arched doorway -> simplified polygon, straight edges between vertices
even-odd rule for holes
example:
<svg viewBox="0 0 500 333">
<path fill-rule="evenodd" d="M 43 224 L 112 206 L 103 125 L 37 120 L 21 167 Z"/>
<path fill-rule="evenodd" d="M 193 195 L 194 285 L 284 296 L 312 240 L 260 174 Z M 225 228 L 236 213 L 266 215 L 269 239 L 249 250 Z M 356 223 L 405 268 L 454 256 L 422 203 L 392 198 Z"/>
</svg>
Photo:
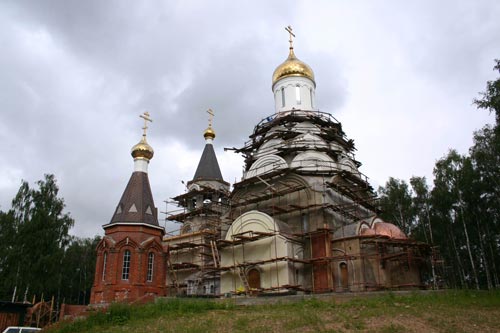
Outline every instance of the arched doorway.
<svg viewBox="0 0 500 333">
<path fill-rule="evenodd" d="M 253 289 L 260 289 L 261 287 L 260 275 L 260 271 L 258 269 L 254 268 L 253 268 L 249 270 L 247 274 L 248 278 L 248 283 L 250 288 Z"/>
<path fill-rule="evenodd" d="M 349 289 L 348 288 L 348 268 L 346 263 L 344 262 L 343 262 L 339 264 L 341 281 L 341 287 L 345 290 Z"/>
</svg>

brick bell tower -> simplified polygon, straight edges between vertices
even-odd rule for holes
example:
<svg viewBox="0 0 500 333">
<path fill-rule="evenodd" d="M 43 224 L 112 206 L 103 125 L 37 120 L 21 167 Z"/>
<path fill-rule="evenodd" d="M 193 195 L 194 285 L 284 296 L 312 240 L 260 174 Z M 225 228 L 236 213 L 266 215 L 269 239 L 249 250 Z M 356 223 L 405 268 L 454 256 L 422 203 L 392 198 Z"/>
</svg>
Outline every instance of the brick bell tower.
<svg viewBox="0 0 500 333">
<path fill-rule="evenodd" d="M 158 225 L 157 210 L 154 204 L 148 176 L 148 165 L 154 154 L 152 147 L 146 142 L 147 121 L 151 122 L 150 115 L 146 112 L 139 117 L 144 119 L 143 135 L 141 141 L 132 148 L 131 154 L 134 159 L 134 170 L 112 217 L 110 222 L 103 226 L 105 235 L 97 247 L 97 257 L 94 283 L 92 288 L 90 303 L 94 304 L 116 302 L 130 302 L 142 297 L 165 295 L 165 256 L 162 244 L 162 238 L 165 233 L 164 228 Z"/>
</svg>

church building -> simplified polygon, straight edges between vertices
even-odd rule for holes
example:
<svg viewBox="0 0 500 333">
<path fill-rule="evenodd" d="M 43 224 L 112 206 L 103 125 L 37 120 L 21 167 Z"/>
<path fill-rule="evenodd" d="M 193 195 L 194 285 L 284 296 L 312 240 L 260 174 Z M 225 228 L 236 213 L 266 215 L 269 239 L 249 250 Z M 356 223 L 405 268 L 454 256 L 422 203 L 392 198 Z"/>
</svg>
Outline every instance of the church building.
<svg viewBox="0 0 500 333">
<path fill-rule="evenodd" d="M 214 149 L 216 134 L 211 120 L 204 134 L 205 146 L 192 180 L 187 183 L 187 191 L 173 198 L 182 212 L 165 217 L 182 225 L 177 236 L 166 235 L 159 222 L 148 179 L 147 167 L 153 156 L 153 150 L 146 141 L 146 124 L 142 140 L 132 148 L 134 170 L 109 223 L 103 226 L 105 234 L 97 249 L 96 273 L 91 298 L 93 304 L 135 300 L 152 296 L 201 296 L 205 297 L 362 291 L 424 287 L 423 278 L 431 266 L 430 246 L 410 239 L 398 227 L 378 217 L 377 198 L 365 175 L 358 170 L 361 164 L 355 157 L 354 141 L 346 136 L 341 124 L 329 113 L 318 110 L 315 100 L 316 81 L 313 70 L 295 55 L 290 27 L 290 45 L 287 59 L 277 67 L 272 76 L 272 92 L 274 96 L 274 112 L 257 123 L 247 142 L 233 151 L 244 156 L 244 171 L 240 181 L 230 185 L 223 177 Z M 145 124 L 149 119 L 149 114 L 144 114 Z"/>
</svg>

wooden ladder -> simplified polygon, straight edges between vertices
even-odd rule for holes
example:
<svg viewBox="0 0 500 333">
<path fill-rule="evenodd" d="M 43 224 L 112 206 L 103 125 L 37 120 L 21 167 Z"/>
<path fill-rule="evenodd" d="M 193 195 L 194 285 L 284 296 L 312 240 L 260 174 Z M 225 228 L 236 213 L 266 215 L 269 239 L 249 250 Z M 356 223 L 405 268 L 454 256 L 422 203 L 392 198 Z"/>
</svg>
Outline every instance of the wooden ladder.
<svg viewBox="0 0 500 333">
<path fill-rule="evenodd" d="M 170 256 L 167 255 L 167 267 L 169 274 L 170 272 L 172 283 L 174 284 L 176 291 L 177 294 L 179 294 L 179 286 L 177 276 L 172 264 L 170 260 Z"/>
<path fill-rule="evenodd" d="M 247 276 L 246 276 L 244 267 L 239 266 L 237 272 L 238 270 L 238 273 L 239 277 L 242 282 L 245 289 L 245 293 L 246 291 L 247 295 L 250 290 L 249 282 L 248 281 Z"/>
<path fill-rule="evenodd" d="M 210 241 L 211 248 L 214 264 L 216 268 L 220 268 L 220 260 L 219 253 L 218 251 L 216 242 L 213 240 Z"/>
</svg>

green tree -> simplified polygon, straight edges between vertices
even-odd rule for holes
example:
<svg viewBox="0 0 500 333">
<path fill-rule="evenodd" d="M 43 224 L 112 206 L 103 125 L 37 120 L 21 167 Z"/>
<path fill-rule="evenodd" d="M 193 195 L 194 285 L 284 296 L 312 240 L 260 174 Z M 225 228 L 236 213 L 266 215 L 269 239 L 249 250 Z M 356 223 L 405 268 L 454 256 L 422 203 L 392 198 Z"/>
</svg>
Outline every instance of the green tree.
<svg viewBox="0 0 500 333">
<path fill-rule="evenodd" d="M 488 110 L 491 112 L 495 112 L 496 117 L 496 121 L 497 127 L 500 123 L 500 78 L 495 79 L 497 80 L 487 82 L 486 91 L 479 94 L 483 97 L 480 99 L 474 99 L 474 102 L 479 108 Z M 495 63 L 494 69 L 500 73 L 500 59 L 495 59 L 496 65 Z"/>
<path fill-rule="evenodd" d="M 410 180 L 413 194 L 412 199 L 412 205 L 415 216 L 415 227 L 414 238 L 418 240 L 422 240 L 431 245 L 432 249 L 430 262 L 431 266 L 432 281 L 434 290 L 438 288 L 438 279 L 435 265 L 436 257 L 436 253 L 434 247 L 435 244 L 432 225 L 431 212 L 432 207 L 431 206 L 429 188 L 425 177 L 419 177 L 413 176 Z"/>
<path fill-rule="evenodd" d="M 66 250 L 63 262 L 63 268 L 62 275 L 64 279 L 62 294 L 65 298 L 65 302 L 71 304 L 88 304 L 90 296 L 90 291 L 93 283 L 96 259 L 96 248 L 101 238 L 97 236 L 93 238 L 74 238 Z"/>
<path fill-rule="evenodd" d="M 484 109 L 495 113 L 496 121 L 495 126 L 487 125 L 480 130 L 474 133 L 474 144 L 470 150 L 471 159 L 476 173 L 476 187 L 480 197 L 477 203 L 476 210 L 477 219 L 482 221 L 478 226 L 479 240 L 485 268 L 485 275 L 489 288 L 495 287 L 499 289 L 500 285 L 498 267 L 500 267 L 500 213 L 500 77 L 495 80 L 487 82 L 486 88 L 485 92 L 481 93 L 482 99 L 475 99 L 474 102 L 480 109 Z M 494 70 L 500 72 L 500 60 L 496 58 Z"/>
<path fill-rule="evenodd" d="M 16 266 L 15 240 L 17 239 L 14 215 L 13 211 L 5 212 L 0 211 L 0 253 L 2 254 L 0 257 L 0 299 L 6 299 L 10 300 L 8 293 L 9 289 L 12 293 L 12 267 Z"/>
<path fill-rule="evenodd" d="M 438 217 L 439 224 L 444 227 L 442 231 L 445 237 L 450 237 L 454 255 L 449 254 L 449 257 L 454 257 L 456 266 L 459 270 L 459 275 L 462 286 L 472 285 L 479 290 L 479 283 L 477 271 L 477 259 L 475 256 L 475 250 L 470 231 L 476 229 L 472 225 L 472 215 L 470 214 L 473 174 L 472 164 L 470 158 L 460 155 L 455 150 L 451 150 L 448 154 L 437 162 L 434 171 L 435 178 L 434 183 L 434 188 L 432 192 L 432 204 Z M 442 244 L 446 244 L 446 239 L 441 239 Z M 468 263 L 464 258 L 468 258 Z"/>
<path fill-rule="evenodd" d="M 64 200 L 58 197 L 59 190 L 54 175 L 45 175 L 45 179 L 36 182 L 37 188 L 31 188 L 27 182 L 23 181 L 17 194 L 12 202 L 12 210 L 4 216 L 2 220 L 9 225 L 4 234 L 3 227 L 1 238 L 7 238 L 5 246 L 10 250 L 8 263 L 2 269 L 2 277 L 5 281 L 2 292 L 4 297 L 16 288 L 19 294 L 24 291 L 40 295 L 58 295 L 62 282 L 61 277 L 62 261 L 66 247 L 69 245 L 71 238 L 68 233 L 74 222 L 68 213 L 64 213 Z"/>
<path fill-rule="evenodd" d="M 379 187 L 378 192 L 381 211 L 381 217 L 388 221 L 390 221 L 397 225 L 406 235 L 410 235 L 415 227 L 414 220 L 414 213 L 412 205 L 411 191 L 407 183 L 403 180 L 401 180 L 390 177 L 384 187 Z"/>
</svg>

